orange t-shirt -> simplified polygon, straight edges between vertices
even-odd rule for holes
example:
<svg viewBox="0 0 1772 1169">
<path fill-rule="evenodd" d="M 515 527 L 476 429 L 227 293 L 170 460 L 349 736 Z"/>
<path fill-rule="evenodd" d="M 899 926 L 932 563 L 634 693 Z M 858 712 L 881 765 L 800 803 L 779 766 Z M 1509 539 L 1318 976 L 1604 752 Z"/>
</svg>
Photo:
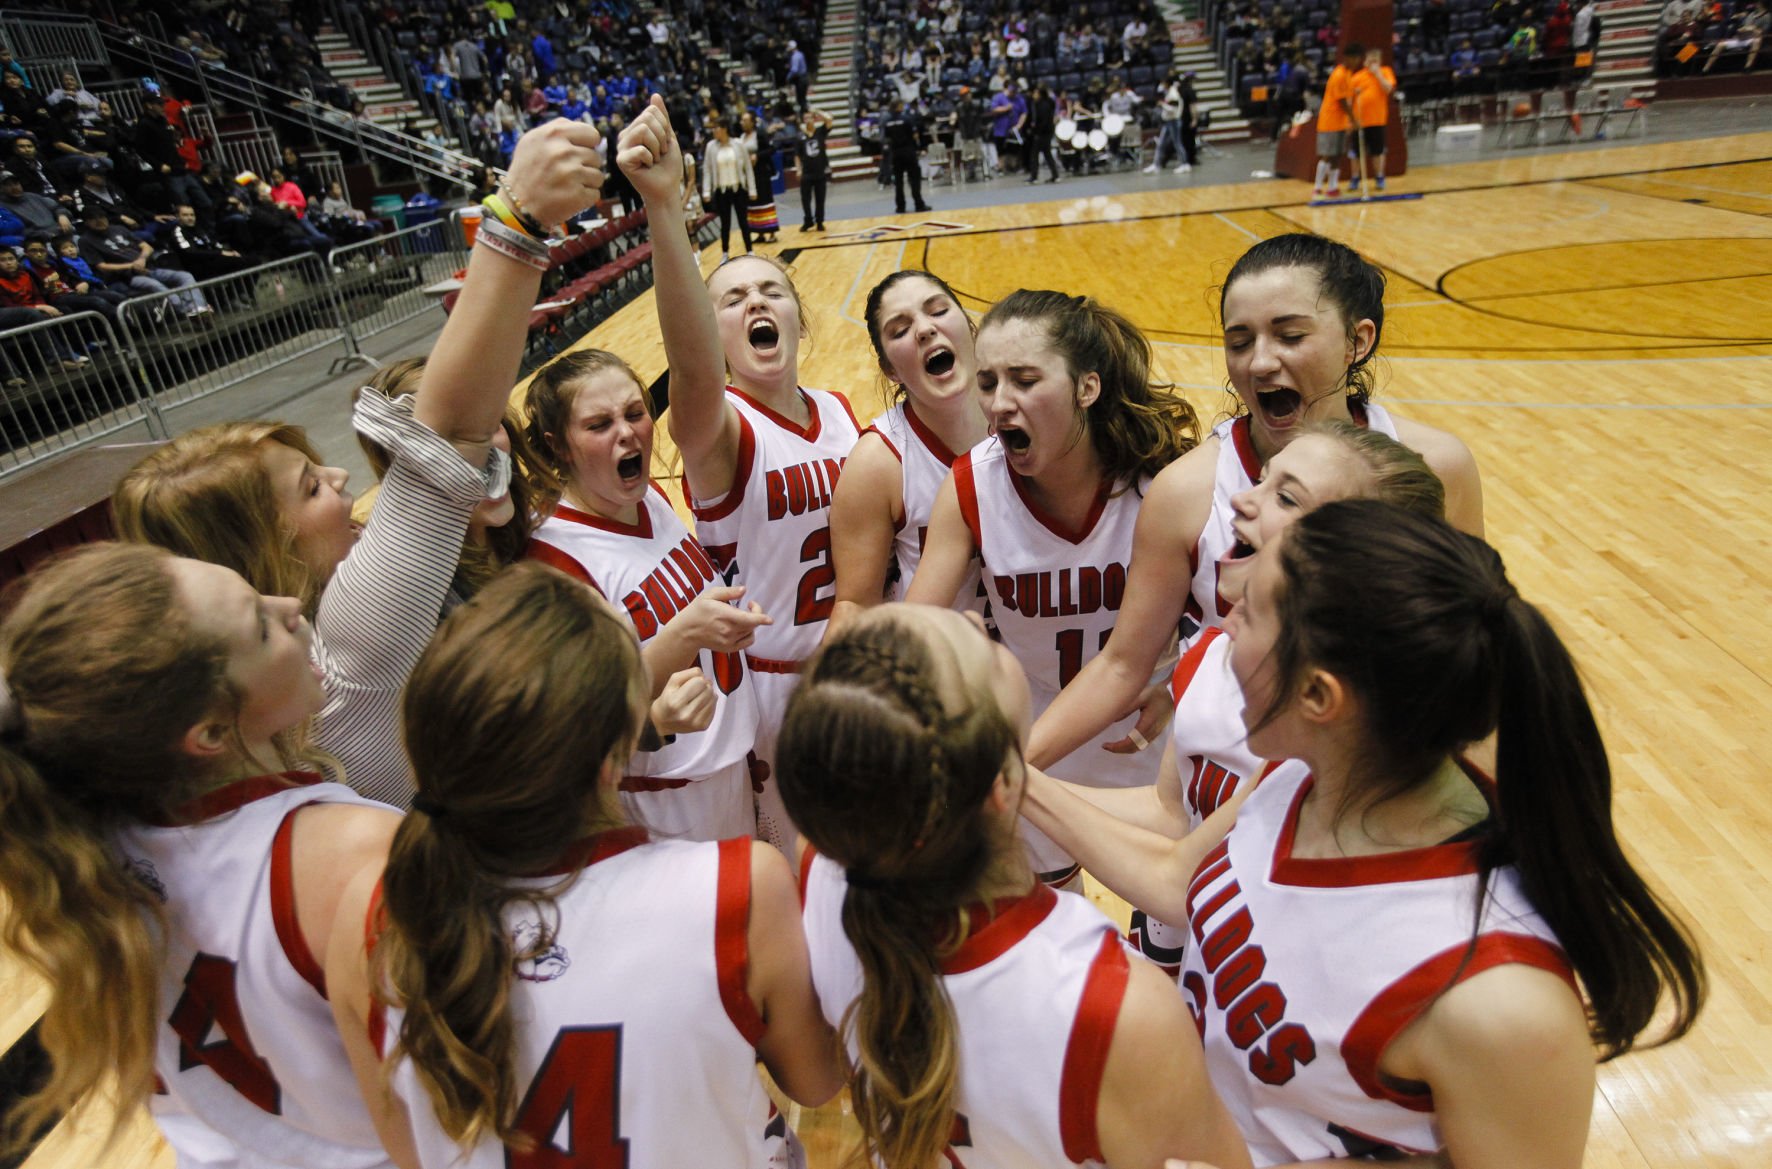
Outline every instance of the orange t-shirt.
<svg viewBox="0 0 1772 1169">
<path fill-rule="evenodd" d="M 1351 122 L 1341 103 L 1346 100 L 1351 102 L 1354 96 L 1353 75 L 1343 65 L 1337 65 L 1332 71 L 1326 83 L 1317 126 L 1318 132 L 1337 132 L 1349 129 Z"/>
<path fill-rule="evenodd" d="M 1355 114 L 1361 127 L 1387 125 L 1390 95 L 1369 70 L 1363 68 L 1356 74 L 1352 75 L 1351 82 Z M 1390 67 L 1380 65 L 1379 70 L 1394 91 L 1396 81 L 1395 76 Z"/>
</svg>

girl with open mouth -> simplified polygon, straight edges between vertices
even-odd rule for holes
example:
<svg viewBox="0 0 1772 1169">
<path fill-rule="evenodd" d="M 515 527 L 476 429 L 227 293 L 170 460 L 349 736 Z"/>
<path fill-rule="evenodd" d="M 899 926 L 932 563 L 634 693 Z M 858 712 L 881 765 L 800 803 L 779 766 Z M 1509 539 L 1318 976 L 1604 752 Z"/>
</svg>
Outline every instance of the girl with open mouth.
<svg viewBox="0 0 1772 1169">
<path fill-rule="evenodd" d="M 907 599 L 951 607 L 977 558 L 981 564 L 996 624 L 1004 642 L 1028 673 L 1036 713 L 1044 709 L 1106 641 L 1122 607 L 1135 527 L 1151 478 L 1193 446 L 1198 432 L 1193 410 L 1171 388 L 1151 384 L 1151 347 L 1131 321 L 1090 299 L 1052 291 L 1018 290 L 990 309 L 980 327 L 976 344 L 977 382 L 993 434 L 957 460 L 936 498 L 927 547 Z M 1063 777 L 1104 787 L 1148 786 L 1155 781 L 1161 750 L 1149 754 L 1080 759 L 1083 768 L 1054 770 Z M 1023 831 L 1037 872 L 1050 885 L 1074 884 L 1079 871 L 1069 854 L 1031 827 Z M 1146 631 L 1146 636 L 1175 648 L 1174 628 Z M 1154 664 L 1145 684 L 1156 684 L 1168 673 Z"/>
<path fill-rule="evenodd" d="M 862 435 L 847 463 L 831 510 L 837 603 L 832 622 L 840 623 L 857 610 L 905 596 L 920 561 L 938 491 L 958 453 L 969 450 L 987 436 L 989 425 L 976 386 L 973 324 L 951 288 L 933 273 L 907 269 L 891 274 L 870 292 L 865 314 L 877 361 L 896 400 Z M 954 602 L 961 609 L 986 610 L 975 567 Z"/>
<path fill-rule="evenodd" d="M 757 700 L 758 832 L 792 857 L 794 832 L 767 771 L 783 711 L 802 662 L 818 647 L 835 603 L 829 518 L 831 494 L 860 429 L 846 400 L 839 394 L 799 386 L 798 348 L 807 326 L 798 294 L 787 271 L 773 259 L 747 254 L 719 265 L 702 285 L 696 253 L 683 230 L 653 230 L 653 261 L 660 328 L 671 358 L 669 431 L 682 456 L 686 494 L 702 542 L 728 585 L 744 585 L 747 599 L 772 617 L 744 653 Z M 657 98 L 659 126 L 650 131 L 654 165 L 629 172 L 654 225 L 681 225 L 680 156 Z"/>
<path fill-rule="evenodd" d="M 1256 243 L 1233 266 L 1220 293 L 1226 365 L 1239 412 L 1153 482 L 1145 521 L 1138 529 L 1123 618 L 1102 652 L 1039 720 L 1030 739 L 1029 756 L 1034 766 L 1045 766 L 1078 750 L 1138 701 L 1162 650 L 1159 632 L 1181 627 L 1190 641 L 1203 628 L 1220 625 L 1232 606 L 1218 586 L 1225 562 L 1237 555 L 1233 499 L 1253 486 L 1262 467 L 1312 423 L 1337 419 L 1378 431 L 1417 451 L 1445 485 L 1447 521 L 1474 535 L 1482 532 L 1481 488 L 1473 456 L 1456 436 L 1397 416 L 1369 401 L 1384 318 L 1384 273 L 1350 248 L 1321 236 L 1295 233 Z M 1137 739 L 1119 736 L 1102 745 L 1110 753 L 1138 751 L 1168 714 L 1163 704 L 1146 704 Z"/>
</svg>

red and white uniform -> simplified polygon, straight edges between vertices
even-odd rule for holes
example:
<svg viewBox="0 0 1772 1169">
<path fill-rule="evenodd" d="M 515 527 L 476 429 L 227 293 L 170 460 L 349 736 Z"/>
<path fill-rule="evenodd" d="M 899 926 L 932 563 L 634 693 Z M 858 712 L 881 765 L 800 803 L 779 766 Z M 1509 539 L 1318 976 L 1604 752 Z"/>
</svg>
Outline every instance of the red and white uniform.
<svg viewBox="0 0 1772 1169">
<path fill-rule="evenodd" d="M 941 976 L 957 1021 L 957 1114 L 946 1162 L 964 1169 L 1040 1169 L 1102 1162 L 1096 1119 L 1103 1070 L 1129 976 L 1129 960 L 1112 923 L 1084 898 L 1037 885 L 1031 894 L 998 908 L 996 916 L 941 960 Z M 814 981 L 825 1017 L 836 1027 L 862 990 L 862 971 L 842 926 L 842 905 L 847 888 L 842 867 L 808 851 L 802 874 L 805 924 Z"/>
<path fill-rule="evenodd" d="M 685 1165 L 750 1169 L 763 1165 L 762 1129 L 768 1106 L 756 1072 L 756 1046 L 765 1024 L 746 991 L 752 841 L 743 838 L 717 842 L 648 842 L 644 830 L 627 827 L 584 840 L 560 870 L 532 878 L 538 893 L 577 868 L 579 872 L 545 916 L 524 902 L 507 907 L 504 919 L 517 952 L 535 955 L 518 962 L 511 985 L 520 1127 L 538 1142 L 534 1158 L 514 1157 L 494 1138 L 464 1150 L 444 1135 L 413 1063 L 401 1060 L 391 1082 L 410 1113 L 413 1135 L 423 1169 L 500 1169 L 521 1164 L 625 1165 L 631 1169 L 680 1169 Z M 397 1038 L 401 1012 L 391 1009 L 371 1018 L 371 1040 L 386 1054 Z"/>
<path fill-rule="evenodd" d="M 652 639 L 673 617 L 719 578 L 713 562 L 655 485 L 639 503 L 636 523 L 629 525 L 562 505 L 534 532 L 527 554 L 590 583 L 627 616 L 643 644 Z M 622 786 L 625 793 L 673 792 L 662 800 L 640 802 L 640 817 L 657 832 L 686 833 L 697 839 L 717 839 L 752 832 L 747 756 L 753 745 L 757 721 L 755 701 L 741 654 L 716 654 L 703 649 L 697 663 L 714 688 L 717 701 L 711 723 L 705 730 L 681 735 L 657 751 L 635 753 Z M 698 806 L 686 823 L 659 823 L 678 792 L 698 781 L 720 784 L 720 793 L 689 793 L 686 798 Z"/>
<path fill-rule="evenodd" d="M 831 557 L 829 509 L 841 469 L 862 431 L 845 397 L 831 392 L 800 388 L 810 419 L 803 428 L 731 386 L 726 397 L 739 416 L 740 436 L 733 484 L 725 496 L 704 500 L 688 496 L 701 542 L 728 583 L 747 587 L 746 602 L 760 604 L 774 624 L 758 627 L 752 648 L 745 654 L 755 692 L 758 720 L 754 750 L 759 760 L 772 765 L 780 723 L 800 665 L 819 646 L 835 603 L 835 572 Z M 759 832 L 792 856 L 794 834 L 774 783 L 768 783 L 759 801 Z"/>
<path fill-rule="evenodd" d="M 160 981 L 155 1071 L 162 1087 L 150 1103 L 182 1164 L 263 1168 L 320 1165 L 345 1169 L 391 1166 L 367 1113 L 326 998 L 323 971 L 297 926 L 290 852 L 294 811 L 313 803 L 377 804 L 308 772 L 244 779 L 208 793 L 180 811 L 176 824 L 131 827 L 118 834 L 117 845 L 130 872 L 166 903 L 168 925 Z"/>
<path fill-rule="evenodd" d="M 1251 488 L 1259 479 L 1263 467 L 1252 440 L 1250 416 L 1245 414 L 1218 424 L 1213 431 L 1219 442 L 1211 509 L 1193 553 L 1190 595 L 1185 614 L 1203 628 L 1220 627 L 1231 606 L 1218 592 L 1219 564 L 1235 545 L 1233 497 Z M 1397 439 L 1395 422 L 1383 407 L 1373 404 L 1348 404 L 1355 423 Z"/>
<path fill-rule="evenodd" d="M 1244 696 L 1230 664 L 1232 640 L 1220 627 L 1208 628 L 1184 655 L 1173 676 L 1172 687 L 1176 703 L 1172 732 L 1191 825 L 1196 828 L 1244 784 L 1256 775 L 1263 761 L 1248 749 L 1248 734 L 1243 720 Z"/>
<path fill-rule="evenodd" d="M 1070 533 L 1029 499 L 1021 478 L 1009 469 L 998 441 L 992 436 L 956 461 L 953 472 L 960 509 L 982 559 L 984 582 L 1001 639 L 1027 671 L 1035 720 L 1107 642 L 1122 604 L 1137 516 L 1149 478 L 1115 494 L 1104 484 L 1080 530 Z M 1121 736 L 1136 725 L 1136 711 L 1046 770 L 1055 777 L 1099 787 L 1132 787 L 1155 783 L 1169 732 L 1167 727 L 1144 751 L 1126 755 L 1101 751 L 1099 744 Z M 1022 831 L 1037 872 L 1051 873 L 1075 862 L 1045 836 L 1023 822 Z M 1171 667 L 1166 662 L 1152 675 L 1152 683 L 1167 679 Z M 1174 631 L 1152 630 L 1150 637 L 1172 637 Z"/>
<path fill-rule="evenodd" d="M 1192 937 L 1180 985 L 1202 1030 L 1209 1074 L 1260 1165 L 1366 1154 L 1386 1146 L 1414 1155 L 1440 1149 L 1431 1096 L 1382 1079 L 1378 1067 L 1388 1045 L 1446 989 L 1497 965 L 1520 963 L 1550 970 L 1574 982 L 1565 957 L 1548 927 L 1524 896 L 1511 867 L 1493 872 L 1474 946 L 1472 932 L 1478 887 L 1477 843 L 1464 841 L 1378 856 L 1314 859 L 1292 856 L 1299 810 L 1313 780 L 1302 761 L 1288 761 L 1273 770 L 1243 805 L 1233 831 L 1196 871 L 1188 893 Z"/>
<path fill-rule="evenodd" d="M 887 600 L 902 600 L 907 593 L 923 553 L 935 499 L 957 457 L 917 415 L 907 399 L 894 405 L 874 420 L 868 430 L 881 438 L 901 464 L 904 516 L 895 533 L 893 551 L 895 566 L 887 593 Z M 954 609 L 984 612 L 986 606 L 980 587 L 979 568 L 974 564 L 956 595 Z"/>
</svg>

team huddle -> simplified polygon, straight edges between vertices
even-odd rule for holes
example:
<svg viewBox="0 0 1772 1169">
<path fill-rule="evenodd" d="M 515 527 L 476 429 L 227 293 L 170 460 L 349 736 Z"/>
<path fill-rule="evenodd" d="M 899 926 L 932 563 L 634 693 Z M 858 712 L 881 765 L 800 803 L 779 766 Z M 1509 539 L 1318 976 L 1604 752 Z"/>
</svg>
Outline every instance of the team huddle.
<svg viewBox="0 0 1772 1169">
<path fill-rule="evenodd" d="M 558 358 L 508 402 L 540 276 L 531 236 L 593 202 L 602 180 L 595 131 L 560 120 L 528 133 L 486 218 L 459 302 L 429 358 L 384 370 L 356 399 L 354 422 L 382 484 L 368 523 L 298 427 L 240 422 L 184 434 L 128 472 L 112 497 L 120 541 L 69 552 L 22 581 L 0 626 L 0 867 L 5 943 L 45 976 L 51 1077 L 12 1117 L 11 1141 L 98 1097 L 148 1105 L 182 1168 L 803 1166 L 806 1154 L 768 1092 L 815 1107 L 847 1087 L 866 1162 L 903 1169 L 1200 1163 L 1227 1169 L 1357 1157 L 1468 1168 L 1581 1165 L 1597 1061 L 1685 1034 L 1705 999 L 1704 968 L 1688 931 L 1634 871 L 1613 833 L 1607 754 L 1569 652 L 1483 539 L 1481 482 L 1465 444 L 1370 400 L 1384 317 L 1382 273 L 1345 245 L 1303 233 L 1257 242 L 1229 271 L 1219 297 L 1234 417 L 1210 428 L 1154 373 L 1150 344 L 1131 321 L 1088 297 L 1020 289 L 974 321 L 939 276 L 900 270 L 871 290 L 865 323 L 894 403 L 864 428 L 842 395 L 799 385 L 805 311 L 787 269 L 749 254 L 703 274 L 684 223 L 683 159 L 658 98 L 614 151 L 647 208 L 674 441 L 693 532 L 655 481 L 649 390 L 619 356 L 592 349 Z M 1135 908 L 1128 937 L 1079 893 L 1082 870 Z"/>
</svg>

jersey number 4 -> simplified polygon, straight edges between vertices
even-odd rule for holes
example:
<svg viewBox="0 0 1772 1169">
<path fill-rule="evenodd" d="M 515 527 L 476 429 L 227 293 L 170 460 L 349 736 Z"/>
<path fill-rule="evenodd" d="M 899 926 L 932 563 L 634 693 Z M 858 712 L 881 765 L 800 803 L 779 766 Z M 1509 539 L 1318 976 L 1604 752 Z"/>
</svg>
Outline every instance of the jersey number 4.
<svg viewBox="0 0 1772 1169">
<path fill-rule="evenodd" d="M 506 1169 L 624 1169 L 628 1164 L 628 1141 L 619 1133 L 621 1026 L 563 1028 L 559 1031 L 533 1080 L 517 1115 L 517 1128 L 534 1139 L 534 1147 L 526 1153 L 506 1148 Z"/>
<path fill-rule="evenodd" d="M 802 576 L 797 589 L 794 625 L 805 625 L 827 620 L 834 609 L 834 592 L 820 597 L 820 592 L 835 585 L 835 573 L 831 558 L 831 534 L 827 525 L 814 531 L 804 539 L 800 553 L 800 563 L 813 565 Z"/>
<path fill-rule="evenodd" d="M 179 1041 L 179 1070 L 183 1072 L 200 1065 L 208 1067 L 237 1092 L 266 1113 L 280 1114 L 280 1088 L 268 1064 L 256 1052 L 245 1028 L 235 987 L 236 963 L 213 955 L 197 953 L 185 977 L 185 989 L 167 1022 Z"/>
</svg>

